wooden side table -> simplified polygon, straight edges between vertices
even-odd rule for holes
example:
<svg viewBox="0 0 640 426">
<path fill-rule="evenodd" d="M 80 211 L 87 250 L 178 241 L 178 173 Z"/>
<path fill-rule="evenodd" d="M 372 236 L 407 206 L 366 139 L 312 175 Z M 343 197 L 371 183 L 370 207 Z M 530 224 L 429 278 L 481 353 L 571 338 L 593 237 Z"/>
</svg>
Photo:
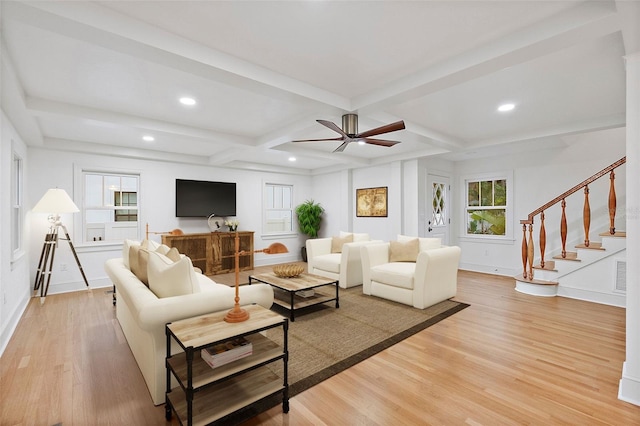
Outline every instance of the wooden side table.
<svg viewBox="0 0 640 426">
<path fill-rule="evenodd" d="M 204 425 L 218 422 L 241 409 L 278 393 L 282 394 L 283 413 L 289 412 L 288 379 L 288 319 L 258 305 L 251 305 L 242 307 L 250 313 L 250 320 L 238 323 L 228 323 L 223 320 L 226 311 L 209 314 L 173 322 L 166 325 L 167 353 L 166 364 L 167 368 L 166 417 L 169 421 L 174 411 L 182 425 Z M 212 369 L 200 356 L 200 351 L 208 347 L 231 340 L 242 336 L 252 343 L 253 351 L 252 355 Z M 278 327 L 282 327 L 284 345 L 279 346 L 259 332 Z M 266 365 L 278 361 L 283 362 L 283 379 L 272 373 Z M 177 342 L 184 352 L 171 354 L 172 341 Z M 172 376 L 177 380 L 179 386 L 171 388 Z"/>
</svg>

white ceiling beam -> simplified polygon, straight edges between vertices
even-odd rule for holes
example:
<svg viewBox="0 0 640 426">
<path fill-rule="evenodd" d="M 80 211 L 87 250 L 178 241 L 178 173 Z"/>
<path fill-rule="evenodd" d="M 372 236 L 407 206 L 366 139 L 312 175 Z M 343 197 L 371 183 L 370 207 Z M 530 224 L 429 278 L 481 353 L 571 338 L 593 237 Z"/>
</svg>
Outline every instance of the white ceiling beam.
<svg viewBox="0 0 640 426">
<path fill-rule="evenodd" d="M 502 138 L 491 138 L 467 145 L 469 149 L 473 149 L 486 146 L 514 143 L 521 141 L 544 138 L 565 136 L 622 127 L 626 126 L 626 113 L 622 113 L 583 121 L 570 123 L 559 126 L 537 130 L 532 132 L 522 134 L 512 135 Z"/>
<path fill-rule="evenodd" d="M 15 13 L 16 17 L 29 24 L 77 39 L 86 40 L 109 49 L 157 63 L 247 90 L 248 89 L 280 98 L 295 95 L 338 108 L 349 110 L 351 105 L 349 99 L 230 55 L 202 45 L 102 6 L 85 2 L 39 2 L 26 4 L 13 4 L 9 7 L 17 8 L 21 13 Z"/>
<path fill-rule="evenodd" d="M 354 110 L 365 112 L 381 109 L 421 97 L 493 73 L 502 69 L 520 64 L 564 49 L 577 44 L 602 37 L 620 30 L 620 20 L 612 9 L 599 3 L 584 2 L 566 12 L 546 21 L 538 27 L 527 28 L 497 41 L 475 49 L 390 84 L 379 90 L 354 98 L 352 102 Z M 567 31 L 567 22 L 571 25 Z"/>
<path fill-rule="evenodd" d="M 26 106 L 26 97 L 21 83 L 15 71 L 14 67 L 3 39 L 0 39 L 0 55 L 2 59 L 0 62 L 0 85 L 2 94 L 1 99 L 1 104 L 2 110 L 6 113 L 16 130 L 23 140 L 24 143 L 30 146 L 42 146 L 44 139 L 42 133 L 35 118 L 31 117 L 28 112 Z"/>
<path fill-rule="evenodd" d="M 60 116 L 78 119 L 87 119 L 150 131 L 154 131 L 215 141 L 226 144 L 235 143 L 250 146 L 255 142 L 248 138 L 226 133 L 149 118 L 110 111 L 90 108 L 82 106 L 43 99 L 28 97 L 26 101 L 26 109 L 36 116 Z"/>
</svg>

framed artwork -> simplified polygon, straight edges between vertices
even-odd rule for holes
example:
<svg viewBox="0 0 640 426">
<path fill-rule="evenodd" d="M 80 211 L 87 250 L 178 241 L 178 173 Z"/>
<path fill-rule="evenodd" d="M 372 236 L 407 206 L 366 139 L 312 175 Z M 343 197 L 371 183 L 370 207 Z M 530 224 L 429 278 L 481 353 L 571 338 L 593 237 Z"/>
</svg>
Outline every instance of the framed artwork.
<svg viewBox="0 0 640 426">
<path fill-rule="evenodd" d="M 387 187 L 378 187 L 376 188 L 370 188 L 356 189 L 356 217 L 387 217 L 387 205 L 388 207 Z"/>
</svg>

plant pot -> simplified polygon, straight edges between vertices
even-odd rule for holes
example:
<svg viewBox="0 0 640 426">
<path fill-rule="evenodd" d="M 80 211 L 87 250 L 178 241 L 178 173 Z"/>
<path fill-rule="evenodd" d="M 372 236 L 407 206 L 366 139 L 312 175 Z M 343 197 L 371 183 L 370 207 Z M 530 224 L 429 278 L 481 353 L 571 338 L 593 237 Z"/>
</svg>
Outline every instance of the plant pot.
<svg viewBox="0 0 640 426">
<path fill-rule="evenodd" d="M 302 259 L 304 262 L 307 262 L 307 253 L 306 246 L 303 246 L 301 249 L 301 253 Z"/>
</svg>

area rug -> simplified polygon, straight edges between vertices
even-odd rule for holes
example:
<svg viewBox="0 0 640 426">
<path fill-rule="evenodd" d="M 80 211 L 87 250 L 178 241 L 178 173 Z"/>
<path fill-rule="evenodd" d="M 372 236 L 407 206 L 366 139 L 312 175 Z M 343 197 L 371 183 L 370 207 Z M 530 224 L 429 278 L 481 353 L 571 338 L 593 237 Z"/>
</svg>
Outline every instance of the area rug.
<svg viewBox="0 0 640 426">
<path fill-rule="evenodd" d="M 463 309 L 469 305 L 447 300 L 423 310 L 363 294 L 362 286 L 340 289 L 340 306 L 337 310 L 333 301 L 303 310 L 296 314 L 296 320 L 289 323 L 289 372 L 290 396 L 293 396 L 422 330 Z M 272 340 L 282 345 L 282 330 L 272 330 L 266 334 Z M 334 292 L 333 288 L 327 287 L 315 290 L 317 292 Z M 274 368 L 275 373 L 282 377 L 282 368 Z M 276 307 L 272 309 L 287 315 L 286 311 L 281 311 Z M 275 364 L 281 367 L 281 363 Z"/>
<path fill-rule="evenodd" d="M 336 310 L 334 302 L 314 306 L 297 312 L 294 322 L 290 322 L 288 335 L 289 353 L 288 373 L 289 377 L 289 396 L 292 397 L 340 372 L 469 306 L 463 303 L 447 300 L 423 310 L 363 294 L 362 286 L 346 289 L 340 289 L 340 307 Z M 256 415 L 280 403 L 281 397 L 267 401 L 254 408 L 249 416 Z M 267 337 L 282 345 L 282 329 L 267 330 Z M 283 377 L 282 363 L 274 363 L 269 365 L 278 376 Z M 332 287 L 322 287 L 315 292 L 336 292 Z M 288 317 L 287 312 L 274 305 L 272 309 Z"/>
</svg>

